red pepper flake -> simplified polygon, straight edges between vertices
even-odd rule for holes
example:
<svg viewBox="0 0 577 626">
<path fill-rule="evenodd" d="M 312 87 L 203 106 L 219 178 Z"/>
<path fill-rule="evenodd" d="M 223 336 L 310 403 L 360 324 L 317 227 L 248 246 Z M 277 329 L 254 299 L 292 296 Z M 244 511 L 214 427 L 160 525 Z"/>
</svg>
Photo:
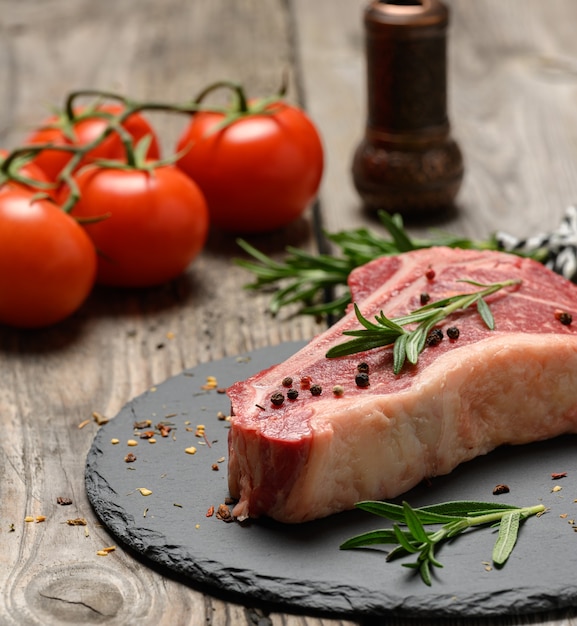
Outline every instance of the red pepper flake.
<svg viewBox="0 0 577 626">
<path fill-rule="evenodd" d="M 127 463 L 131 463 L 136 461 L 137 459 L 137 458 L 133 453 L 129 453 L 125 456 L 124 461 Z"/>
<path fill-rule="evenodd" d="M 556 319 L 562 323 L 560 324 L 567 325 L 571 325 L 572 321 L 572 314 L 568 312 L 558 309 L 556 309 L 554 314 Z"/>
<path fill-rule="evenodd" d="M 425 273 L 425 278 L 426 276 L 427 280 L 431 281 L 435 278 L 436 274 L 432 267 L 430 265 L 429 267 Z"/>
<path fill-rule="evenodd" d="M 214 514 L 214 507 L 212 504 L 208 509 L 206 513 L 206 517 L 212 517 Z"/>
<path fill-rule="evenodd" d="M 300 378 L 300 387 L 302 390 L 306 390 L 310 389 L 311 384 L 312 380 L 310 376 L 305 376 Z"/>
<path fill-rule="evenodd" d="M 499 495 L 507 493 L 509 493 L 510 490 L 508 486 L 504 484 L 497 484 L 493 490 L 493 495 Z"/>
<path fill-rule="evenodd" d="M 140 433 L 139 437 L 143 439 L 149 439 L 155 436 L 155 432 L 151 430 L 147 430 Z"/>
<path fill-rule="evenodd" d="M 561 472 L 559 473 L 551 473 L 551 476 L 552 480 L 558 480 L 567 476 L 567 472 Z"/>
<path fill-rule="evenodd" d="M 218 464 L 214 463 L 213 465 L 212 463 L 211 469 L 214 471 L 219 471 L 219 467 Z"/>
</svg>

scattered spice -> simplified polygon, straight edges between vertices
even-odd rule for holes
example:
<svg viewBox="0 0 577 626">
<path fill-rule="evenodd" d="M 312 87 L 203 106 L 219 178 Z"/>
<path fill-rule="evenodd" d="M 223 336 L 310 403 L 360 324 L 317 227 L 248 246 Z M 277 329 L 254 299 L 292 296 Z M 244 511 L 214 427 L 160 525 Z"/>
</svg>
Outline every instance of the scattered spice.
<svg viewBox="0 0 577 626">
<path fill-rule="evenodd" d="M 285 397 L 284 396 L 281 392 L 276 392 L 271 395 L 271 403 L 275 406 L 281 406 L 284 402 Z"/>
<path fill-rule="evenodd" d="M 294 388 L 292 388 L 287 391 L 287 398 L 290 400 L 295 400 L 298 398 L 299 394 L 298 390 Z"/>
<path fill-rule="evenodd" d="M 45 521 L 46 520 L 46 516 L 42 515 L 37 515 L 35 519 L 36 523 L 41 523 Z"/>
<path fill-rule="evenodd" d="M 185 453 L 192 455 L 194 455 L 197 451 L 196 447 L 192 446 L 185 449 Z"/>
<path fill-rule="evenodd" d="M 129 453 L 125 456 L 124 461 L 127 463 L 132 463 L 136 461 L 137 459 L 137 458 L 133 453 Z"/>
<path fill-rule="evenodd" d="M 133 447 L 138 445 L 138 442 L 136 440 L 132 439 L 131 439 L 127 441 L 127 445 Z"/>
<path fill-rule="evenodd" d="M 162 423 L 158 423 L 156 427 L 162 437 L 168 437 L 169 433 L 172 431 L 172 427 L 170 425 L 160 422 Z"/>
<path fill-rule="evenodd" d="M 572 321 L 572 314 L 568 312 L 558 309 L 556 309 L 554 314 L 556 319 L 562 323 L 560 324 L 567 325 L 571 325 Z"/>
<path fill-rule="evenodd" d="M 436 274 L 433 268 L 431 267 L 429 267 L 425 273 L 425 278 L 426 276 L 427 280 L 431 281 L 435 278 Z"/>
<path fill-rule="evenodd" d="M 430 332 L 427 337 L 426 341 L 426 345 L 430 347 L 439 345 L 443 339 L 443 334 L 442 330 L 438 328 L 433 328 Z"/>
<path fill-rule="evenodd" d="M 100 426 L 105 424 L 109 422 L 109 418 L 106 417 L 96 411 L 94 411 L 93 413 L 92 411 L 92 416 L 95 422 Z"/>
<path fill-rule="evenodd" d="M 555 485 L 557 486 L 553 487 L 551 491 L 554 492 L 558 492 L 562 490 L 562 487 L 559 485 Z"/>
<path fill-rule="evenodd" d="M 344 387 L 341 385 L 335 385 L 332 390 L 334 396 L 339 397 L 343 396 L 344 392 Z"/>
<path fill-rule="evenodd" d="M 116 546 L 111 546 L 98 550 L 96 554 L 99 556 L 106 556 L 111 552 L 115 551 L 116 550 Z"/>
<path fill-rule="evenodd" d="M 57 504 L 64 506 L 71 505 L 73 500 L 67 497 L 66 497 L 58 496 L 56 502 L 57 500 Z"/>
<path fill-rule="evenodd" d="M 446 332 L 449 339 L 454 340 L 458 339 L 460 335 L 460 332 L 458 328 L 454 326 L 450 326 L 452 327 L 447 328 Z"/>
<path fill-rule="evenodd" d="M 426 292 L 424 292 L 420 294 L 420 304 L 423 306 L 427 304 L 430 300 L 431 299 L 429 294 Z"/>
<path fill-rule="evenodd" d="M 136 490 L 140 492 L 142 496 L 147 496 L 152 495 L 153 492 L 149 489 L 141 487 L 142 488 L 137 488 Z"/>
<path fill-rule="evenodd" d="M 282 386 L 288 388 L 292 387 L 293 381 L 292 377 L 288 376 L 282 379 Z"/>
<path fill-rule="evenodd" d="M 306 390 L 310 389 L 311 384 L 312 380 L 310 376 L 305 376 L 300 378 L 300 387 L 302 390 Z"/>
<path fill-rule="evenodd" d="M 357 365 L 357 371 L 360 372 L 369 373 L 369 366 L 366 362 L 362 362 Z"/>
<path fill-rule="evenodd" d="M 219 468 L 217 463 L 213 463 L 211 467 L 212 470 L 215 471 L 219 471 Z"/>
<path fill-rule="evenodd" d="M 227 505 L 225 504 L 220 504 L 216 512 L 216 518 L 222 521 L 227 522 L 233 522 L 234 519 Z"/>
<path fill-rule="evenodd" d="M 28 523 L 34 522 L 34 517 L 30 516 L 26 516 L 24 519 L 25 522 Z"/>
<path fill-rule="evenodd" d="M 551 476 L 552 480 L 557 480 L 563 478 L 567 476 L 567 472 L 562 472 L 558 473 L 552 473 Z"/>
<path fill-rule="evenodd" d="M 218 387 L 216 390 L 218 394 L 226 394 L 227 390 L 226 388 L 222 387 Z"/>
<path fill-rule="evenodd" d="M 320 396 L 322 393 L 322 388 L 320 385 L 316 384 L 315 384 L 310 387 L 310 389 L 311 395 L 316 396 Z"/>
<path fill-rule="evenodd" d="M 87 526 L 87 522 L 86 519 L 82 518 L 73 518 L 75 519 L 70 519 L 66 520 L 66 523 L 70 526 Z"/>
<path fill-rule="evenodd" d="M 499 495 L 503 494 L 508 493 L 510 492 L 510 488 L 505 484 L 499 484 L 494 487 L 493 491 L 493 495 Z"/>
<path fill-rule="evenodd" d="M 153 437 L 149 439 L 148 438 L 148 442 L 151 444 L 155 444 L 156 443 L 156 439 Z"/>
<path fill-rule="evenodd" d="M 90 420 L 87 419 L 78 424 L 77 428 L 79 429 L 83 429 L 86 425 L 90 423 Z"/>
<path fill-rule="evenodd" d="M 120 443 L 120 440 L 117 438 L 112 438 L 110 443 L 113 445 L 116 445 Z"/>
<path fill-rule="evenodd" d="M 206 517 L 212 517 L 214 514 L 214 507 L 212 504 L 208 509 L 206 513 Z"/>
<path fill-rule="evenodd" d="M 144 429 L 150 427 L 152 423 L 151 420 L 143 420 L 145 421 L 134 422 L 133 427 L 134 429 L 139 430 Z"/>
<path fill-rule="evenodd" d="M 215 389 L 218 387 L 218 383 L 216 377 L 212 376 L 207 376 L 205 384 L 200 387 L 204 390 L 210 390 Z"/>
<path fill-rule="evenodd" d="M 355 377 L 355 382 L 357 386 L 361 388 L 365 388 L 369 386 L 370 384 L 369 377 L 367 373 L 363 372 L 359 372 Z"/>
<path fill-rule="evenodd" d="M 151 430 L 145 430 L 147 431 L 142 431 L 139 435 L 140 438 L 143 439 L 149 439 L 155 436 L 155 432 Z"/>
</svg>

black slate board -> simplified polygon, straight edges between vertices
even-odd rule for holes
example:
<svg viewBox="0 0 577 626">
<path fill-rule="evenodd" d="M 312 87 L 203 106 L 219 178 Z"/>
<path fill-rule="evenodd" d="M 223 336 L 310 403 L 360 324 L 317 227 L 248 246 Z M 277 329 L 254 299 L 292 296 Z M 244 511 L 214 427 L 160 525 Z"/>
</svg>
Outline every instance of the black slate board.
<svg viewBox="0 0 577 626">
<path fill-rule="evenodd" d="M 461 466 L 448 476 L 439 478 L 404 495 L 414 507 L 455 499 L 492 500 L 524 506 L 543 503 L 550 509 L 544 516 L 529 519 L 522 528 L 516 548 L 503 570 L 488 567 L 495 535 L 489 528 L 471 533 L 438 551 L 444 568 L 434 570 L 433 586 L 427 587 L 398 561 L 387 563 L 381 548 L 340 551 L 338 545 L 349 536 L 387 525 L 386 521 L 356 510 L 293 527 L 262 519 L 246 526 L 205 516 L 210 506 L 218 507 L 227 498 L 227 422 L 217 419 L 218 412 L 229 413 L 229 399 L 222 392 L 201 389 L 208 376 L 215 376 L 221 388 L 285 359 L 303 344 L 294 342 L 201 365 L 170 379 L 129 402 L 114 419 L 99 429 L 89 453 L 86 468 L 86 490 L 97 516 L 117 539 L 152 566 L 159 566 L 183 581 L 231 598 L 284 610 L 358 618 L 367 615 L 394 614 L 404 616 L 482 616 L 531 613 L 577 605 L 577 531 L 577 460 L 575 435 L 515 448 L 503 448 Z M 128 447 L 126 441 L 134 437 L 134 421 L 170 422 L 175 428 L 166 438 L 158 436 L 155 445 L 138 438 L 138 447 Z M 506 482 L 511 493 L 493 497 L 493 486 Z M 209 445 L 194 435 L 196 425 L 204 424 Z M 129 451 L 138 458 L 132 464 L 123 461 Z M 565 478 L 552 480 L 552 472 L 568 472 Z M 193 456 L 184 451 L 193 444 L 198 450 Z M 152 495 L 142 496 L 138 488 L 151 489 Z"/>
</svg>

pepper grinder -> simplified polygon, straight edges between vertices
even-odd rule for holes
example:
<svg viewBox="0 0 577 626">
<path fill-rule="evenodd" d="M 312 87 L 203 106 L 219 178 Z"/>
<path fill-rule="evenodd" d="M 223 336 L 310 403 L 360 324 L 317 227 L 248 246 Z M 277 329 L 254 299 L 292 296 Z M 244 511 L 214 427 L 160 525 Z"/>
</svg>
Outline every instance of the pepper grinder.
<svg viewBox="0 0 577 626">
<path fill-rule="evenodd" d="M 461 185 L 464 169 L 461 150 L 450 134 L 450 125 L 447 113 L 447 33 L 450 11 L 440 0 L 374 0 L 365 9 L 364 18 L 367 73 L 368 109 L 365 135 L 355 151 L 352 168 L 354 183 L 366 209 L 370 211 L 384 210 L 410 217 L 435 216 L 454 205 L 454 199 Z"/>
</svg>

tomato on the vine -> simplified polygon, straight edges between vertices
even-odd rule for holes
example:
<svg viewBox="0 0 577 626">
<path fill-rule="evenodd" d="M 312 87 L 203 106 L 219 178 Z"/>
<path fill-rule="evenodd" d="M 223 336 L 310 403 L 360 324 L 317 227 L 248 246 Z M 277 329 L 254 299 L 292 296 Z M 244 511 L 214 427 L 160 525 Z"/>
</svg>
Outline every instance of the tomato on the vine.
<svg viewBox="0 0 577 626">
<path fill-rule="evenodd" d="M 175 278 L 183 272 L 204 246 L 208 230 L 208 214 L 205 199 L 195 183 L 173 165 L 150 165 L 150 168 L 122 167 L 120 163 L 118 168 L 91 166 L 80 171 L 75 178 L 81 196 L 70 213 L 82 221 L 98 252 L 97 282 L 106 285 L 128 287 L 143 287 L 157 285 Z"/>
<path fill-rule="evenodd" d="M 20 181 L 12 180 L 9 175 L 5 178 L 0 171 L 0 193 L 15 186 L 20 186 L 40 193 L 43 192 L 48 196 L 54 198 L 55 196 L 55 190 L 50 187 L 50 181 L 44 171 L 32 162 L 28 161 L 21 165 L 17 162 L 17 174 L 24 179 L 37 182 L 40 185 L 29 184 L 24 180 Z M 0 166 L 2 165 L 9 154 L 8 150 L 0 149 Z"/>
<path fill-rule="evenodd" d="M 300 216 L 314 199 L 318 191 L 323 171 L 323 149 L 318 131 L 307 115 L 300 109 L 279 100 L 263 104 L 258 101 L 251 103 L 244 102 L 239 109 L 228 114 L 228 119 L 223 112 L 202 111 L 195 113 L 177 144 L 177 151 L 185 151 L 176 164 L 197 183 L 205 195 L 210 213 L 211 223 L 225 230 L 237 233 L 253 233 L 270 231 L 286 225 Z"/>
<path fill-rule="evenodd" d="M 49 144 L 65 146 L 84 146 L 97 139 L 106 129 L 109 119 L 122 113 L 123 106 L 115 104 L 104 104 L 91 109 L 81 108 L 75 109 L 75 119 L 71 124 L 62 113 L 60 117 L 54 116 L 44 121 L 27 139 L 27 144 Z M 159 142 L 154 130 L 147 120 L 138 113 L 133 113 L 121 124 L 133 138 L 133 142 L 137 143 L 146 136 L 150 136 L 150 143 L 147 154 L 149 159 L 158 159 L 160 154 Z M 97 159 L 113 159 L 124 160 L 126 151 L 119 134 L 113 130 L 106 138 L 84 156 L 78 167 L 93 162 Z M 41 151 L 34 159 L 34 163 L 44 171 L 53 182 L 72 157 L 71 153 L 63 150 L 46 150 Z"/>
<path fill-rule="evenodd" d="M 57 323 L 75 312 L 83 303 L 93 287 L 96 271 L 96 253 L 92 243 L 81 226 L 51 201 L 38 196 L 37 192 L 28 190 L 20 186 L 7 185 L 0 195 L 0 323 L 21 328 L 43 327 Z"/>
</svg>

